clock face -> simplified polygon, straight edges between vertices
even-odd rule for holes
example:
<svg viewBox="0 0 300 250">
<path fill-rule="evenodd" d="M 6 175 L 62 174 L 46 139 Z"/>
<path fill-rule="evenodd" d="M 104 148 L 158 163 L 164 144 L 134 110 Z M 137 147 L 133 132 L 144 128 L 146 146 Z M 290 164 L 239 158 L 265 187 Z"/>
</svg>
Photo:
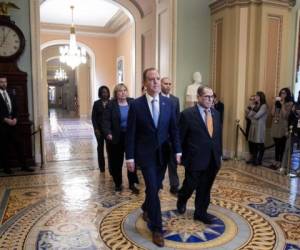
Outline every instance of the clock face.
<svg viewBox="0 0 300 250">
<path fill-rule="evenodd" d="M 2 25 L 0 25 L 0 57 L 8 57 L 12 56 L 19 51 L 19 50 L 21 46 L 21 40 L 19 36 L 16 31 L 12 28 L 8 26 Z"/>
</svg>

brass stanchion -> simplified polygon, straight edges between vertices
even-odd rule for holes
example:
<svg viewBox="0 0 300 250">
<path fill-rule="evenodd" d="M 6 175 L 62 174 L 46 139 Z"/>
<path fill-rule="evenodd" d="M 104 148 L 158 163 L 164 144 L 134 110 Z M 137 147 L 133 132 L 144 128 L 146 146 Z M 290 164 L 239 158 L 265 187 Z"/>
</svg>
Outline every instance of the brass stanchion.
<svg viewBox="0 0 300 250">
<path fill-rule="evenodd" d="M 43 146 L 42 133 L 42 126 L 39 126 L 39 133 L 40 147 L 41 163 L 41 168 L 43 168 L 44 164 Z"/>
<path fill-rule="evenodd" d="M 235 144 L 235 148 L 234 161 L 237 161 L 238 159 L 238 145 L 239 133 L 239 129 L 240 125 L 239 124 L 240 120 L 238 119 L 236 119 L 236 133 Z"/>
<path fill-rule="evenodd" d="M 284 169 L 286 175 L 291 178 L 299 176 L 298 174 L 292 173 L 291 168 L 291 154 L 292 150 L 291 150 L 293 145 L 291 145 L 292 141 L 292 136 L 293 126 L 290 126 L 289 128 L 289 132 L 287 141 L 286 145 L 287 147 L 286 151 L 287 157 L 286 156 L 287 162 L 287 164 L 285 170 L 283 166 L 280 171 L 284 173 Z"/>
</svg>

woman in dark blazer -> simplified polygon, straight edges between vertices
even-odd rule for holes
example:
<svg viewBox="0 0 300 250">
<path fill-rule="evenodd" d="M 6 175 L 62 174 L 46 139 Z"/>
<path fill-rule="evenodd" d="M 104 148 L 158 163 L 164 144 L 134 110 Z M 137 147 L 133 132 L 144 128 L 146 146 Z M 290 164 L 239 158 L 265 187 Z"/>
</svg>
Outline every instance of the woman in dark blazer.
<svg viewBox="0 0 300 250">
<path fill-rule="evenodd" d="M 94 130 L 94 131 L 97 141 L 98 147 L 97 145 L 98 160 L 98 164 L 101 172 L 105 172 L 105 168 L 104 149 L 104 137 L 102 131 L 102 127 L 103 113 L 109 102 L 110 94 L 109 88 L 106 86 L 101 86 L 98 91 L 98 94 L 99 100 L 95 101 L 93 106 L 92 113 L 92 122 Z"/>
<path fill-rule="evenodd" d="M 127 127 L 127 119 L 129 107 L 130 104 L 133 100 L 133 98 L 128 98 L 128 91 L 127 87 L 123 84 L 118 84 L 114 90 L 114 97 L 108 105 L 104 113 L 103 120 L 102 129 L 107 142 L 107 145 L 109 164 L 111 167 L 112 174 L 115 185 L 115 191 L 122 191 L 122 168 L 124 159 L 125 147 L 125 135 Z M 129 186 L 133 193 L 138 194 L 139 190 L 135 187 L 135 183 L 138 183 L 138 179 L 137 175 L 136 170 L 132 172 L 127 171 Z"/>
</svg>

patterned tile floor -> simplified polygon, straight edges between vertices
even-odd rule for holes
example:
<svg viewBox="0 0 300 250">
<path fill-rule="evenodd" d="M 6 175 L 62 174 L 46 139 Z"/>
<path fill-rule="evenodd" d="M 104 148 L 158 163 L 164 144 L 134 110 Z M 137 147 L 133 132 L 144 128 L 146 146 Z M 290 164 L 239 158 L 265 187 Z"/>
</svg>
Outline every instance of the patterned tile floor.
<svg viewBox="0 0 300 250">
<path fill-rule="evenodd" d="M 70 150 L 68 159 L 64 150 L 49 150 L 54 160 L 48 163 L 44 169 L 36 171 L 34 175 L 20 176 L 0 177 L 0 249 L 32 249 L 40 250 L 53 249 L 57 250 L 138 249 L 157 249 L 151 242 L 149 230 L 141 218 L 141 212 L 139 208 L 143 200 L 143 192 L 139 195 L 134 195 L 129 192 L 126 178 L 124 178 L 124 191 L 114 193 L 112 180 L 107 170 L 104 175 L 98 171 L 95 157 L 84 152 L 80 155 L 83 145 L 77 142 L 82 139 L 80 135 L 72 137 L 73 130 L 68 138 L 75 150 Z M 164 189 L 159 193 L 162 201 L 164 228 L 164 236 L 166 240 L 166 246 L 162 249 L 211 249 L 220 250 L 247 249 L 251 250 L 268 249 L 300 250 L 300 187 L 298 178 L 289 179 L 268 168 L 247 166 L 242 162 L 225 161 L 218 175 L 212 193 L 212 200 L 209 210 L 214 219 L 214 223 L 210 226 L 193 221 L 192 217 L 193 209 L 193 200 L 189 201 L 187 214 L 183 215 L 178 215 L 175 209 L 177 199 L 168 192 L 168 180 L 165 178 Z M 85 130 L 82 124 L 89 126 L 89 122 L 70 119 L 58 120 L 60 134 L 59 138 L 52 138 L 51 142 L 55 144 L 68 133 L 60 127 L 76 129 L 75 123 L 79 126 L 78 131 Z M 92 136 L 89 140 L 91 152 L 95 151 Z M 184 169 L 180 166 L 178 170 L 182 182 Z M 142 181 L 139 189 L 144 190 Z M 86 141 L 86 130 L 83 137 Z M 80 156 L 72 158 L 73 154 Z"/>
</svg>

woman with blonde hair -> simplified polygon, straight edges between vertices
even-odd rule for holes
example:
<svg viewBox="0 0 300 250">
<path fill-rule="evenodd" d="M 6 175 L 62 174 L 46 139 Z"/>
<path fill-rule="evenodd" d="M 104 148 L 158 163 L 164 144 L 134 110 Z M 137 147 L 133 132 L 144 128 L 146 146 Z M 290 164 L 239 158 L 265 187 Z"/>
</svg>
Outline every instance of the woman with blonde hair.
<svg viewBox="0 0 300 250">
<path fill-rule="evenodd" d="M 125 149 L 125 137 L 127 126 L 127 121 L 129 106 L 133 99 L 128 97 L 128 90 L 125 84 L 117 84 L 114 89 L 114 98 L 112 99 L 104 113 L 103 122 L 103 127 L 102 129 L 107 142 L 108 148 L 108 159 L 111 167 L 112 175 L 115 185 L 115 191 L 122 191 L 122 168 L 124 159 Z M 139 190 L 134 186 L 138 181 L 136 170 L 132 172 L 127 171 L 129 186 L 133 193 L 138 194 Z"/>
</svg>

